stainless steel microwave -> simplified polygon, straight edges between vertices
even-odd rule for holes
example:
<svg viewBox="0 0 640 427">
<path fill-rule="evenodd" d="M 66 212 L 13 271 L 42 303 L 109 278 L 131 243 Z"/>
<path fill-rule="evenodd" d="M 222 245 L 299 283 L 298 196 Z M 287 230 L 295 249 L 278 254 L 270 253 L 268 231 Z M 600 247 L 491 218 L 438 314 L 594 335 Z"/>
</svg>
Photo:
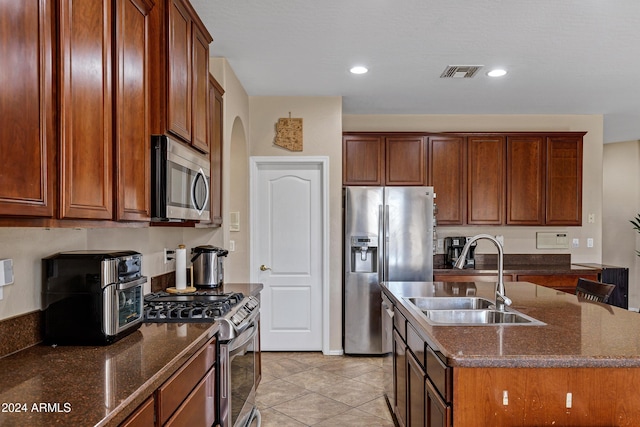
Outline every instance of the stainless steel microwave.
<svg viewBox="0 0 640 427">
<path fill-rule="evenodd" d="M 165 135 L 152 135 L 152 221 L 178 221 L 193 220 L 208 221 L 210 217 L 210 161 L 207 156 Z"/>
</svg>

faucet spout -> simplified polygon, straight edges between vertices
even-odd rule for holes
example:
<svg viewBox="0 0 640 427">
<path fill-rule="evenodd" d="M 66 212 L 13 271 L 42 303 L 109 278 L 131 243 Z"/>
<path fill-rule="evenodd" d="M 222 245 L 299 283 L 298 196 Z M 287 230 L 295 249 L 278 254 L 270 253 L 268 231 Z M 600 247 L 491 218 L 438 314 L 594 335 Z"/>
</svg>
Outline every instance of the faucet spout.
<svg viewBox="0 0 640 427">
<path fill-rule="evenodd" d="M 494 243 L 498 251 L 498 280 L 496 284 L 495 297 L 495 305 L 497 310 L 501 311 L 505 311 L 505 305 L 509 306 L 513 303 L 506 295 L 503 277 L 504 265 L 504 252 L 502 244 L 493 236 L 486 234 L 479 234 L 474 236 L 467 241 L 459 257 L 455 264 L 455 268 L 462 269 L 464 266 L 464 262 L 471 245 L 478 240 L 485 239 Z"/>
</svg>

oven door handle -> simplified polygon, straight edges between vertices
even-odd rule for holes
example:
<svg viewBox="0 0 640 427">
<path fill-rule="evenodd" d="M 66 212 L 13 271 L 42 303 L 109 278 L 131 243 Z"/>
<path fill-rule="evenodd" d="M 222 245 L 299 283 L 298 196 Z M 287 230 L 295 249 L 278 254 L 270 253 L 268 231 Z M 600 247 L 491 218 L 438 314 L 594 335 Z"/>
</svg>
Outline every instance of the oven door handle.
<svg viewBox="0 0 640 427">
<path fill-rule="evenodd" d="M 127 289 L 146 283 L 147 279 L 147 276 L 143 276 L 138 279 L 131 281 L 120 283 L 117 284 L 117 290 L 123 290 Z"/>
<path fill-rule="evenodd" d="M 258 331 L 257 325 L 255 322 L 241 334 L 233 340 L 231 342 L 232 345 L 229 346 L 229 360 L 232 360 L 236 355 L 240 354 L 244 354 L 246 351 L 245 347 L 252 342 Z"/>
</svg>

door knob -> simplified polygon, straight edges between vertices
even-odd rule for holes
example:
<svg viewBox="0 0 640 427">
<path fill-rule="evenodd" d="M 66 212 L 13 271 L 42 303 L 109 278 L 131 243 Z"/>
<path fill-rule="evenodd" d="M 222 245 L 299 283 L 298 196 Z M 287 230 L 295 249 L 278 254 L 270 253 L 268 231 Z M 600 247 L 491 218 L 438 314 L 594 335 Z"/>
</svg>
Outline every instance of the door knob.
<svg viewBox="0 0 640 427">
<path fill-rule="evenodd" d="M 271 268 L 266 266 L 264 264 L 260 266 L 260 270 L 262 271 L 271 270 Z"/>
</svg>

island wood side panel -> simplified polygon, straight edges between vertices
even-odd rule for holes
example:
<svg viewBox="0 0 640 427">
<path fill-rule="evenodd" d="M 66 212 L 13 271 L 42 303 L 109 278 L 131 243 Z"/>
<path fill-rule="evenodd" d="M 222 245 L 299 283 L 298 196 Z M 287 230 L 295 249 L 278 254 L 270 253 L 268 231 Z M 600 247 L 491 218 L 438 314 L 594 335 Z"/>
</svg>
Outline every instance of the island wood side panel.
<svg viewBox="0 0 640 427">
<path fill-rule="evenodd" d="M 640 368 L 454 368 L 454 427 L 479 425 L 504 426 L 533 426 L 548 425 L 571 426 L 635 426 L 640 418 L 640 389 L 637 385 L 640 380 Z M 567 393 L 571 393 L 569 409 Z"/>
</svg>

